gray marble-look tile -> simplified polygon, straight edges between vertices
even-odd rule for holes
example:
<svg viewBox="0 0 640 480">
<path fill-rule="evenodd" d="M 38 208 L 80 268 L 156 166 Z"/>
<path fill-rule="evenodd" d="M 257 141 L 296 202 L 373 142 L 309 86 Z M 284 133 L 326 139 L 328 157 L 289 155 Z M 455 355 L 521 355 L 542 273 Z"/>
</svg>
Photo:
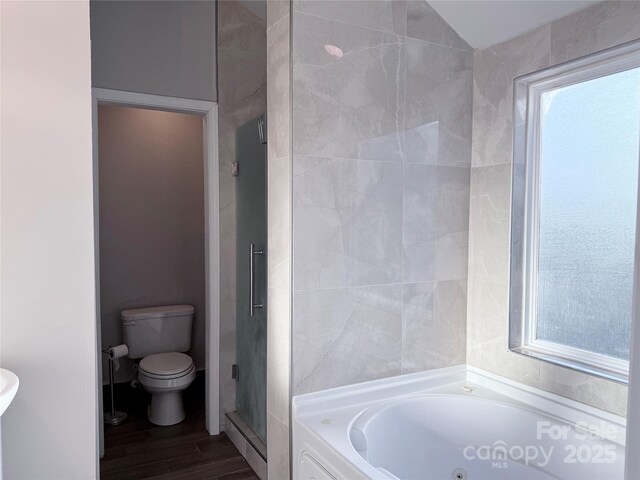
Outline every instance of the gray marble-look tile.
<svg viewBox="0 0 640 480">
<path fill-rule="evenodd" d="M 293 55 L 294 135 L 294 152 L 298 154 L 389 161 L 402 161 L 400 133 L 404 128 L 402 109 L 404 102 L 404 66 L 403 37 L 340 23 L 308 15 L 297 13 L 294 19 L 295 38 Z M 339 47 L 344 53 L 341 58 L 334 57 L 325 50 L 325 44 Z"/>
<path fill-rule="evenodd" d="M 277 288 L 289 288 L 289 277 L 288 266 L 290 265 L 292 248 L 291 242 L 292 220 L 291 191 L 293 182 L 290 157 L 268 158 L 268 170 L 267 174 L 268 188 L 268 211 L 267 215 L 268 235 L 268 247 L 267 264 L 269 279 L 269 286 Z"/>
<path fill-rule="evenodd" d="M 483 345 L 499 337 L 506 337 L 508 316 L 508 286 L 504 284 L 497 284 L 479 281 L 480 282 L 469 282 L 468 297 L 467 335 L 470 345 Z"/>
<path fill-rule="evenodd" d="M 266 83 L 266 29 L 264 23 L 246 8 L 236 1 L 226 1 L 219 4 L 220 28 L 218 34 L 218 54 L 217 58 L 219 75 L 218 80 L 218 88 L 221 96 L 218 101 L 220 116 L 232 111 L 237 116 L 238 105 L 249 101 L 251 97 L 261 92 L 264 96 Z"/>
<path fill-rule="evenodd" d="M 436 161 L 438 165 L 467 166 L 471 164 L 472 113 L 473 57 L 472 53 L 428 43 L 413 39 L 406 39 L 406 82 L 405 105 L 405 127 L 407 134 L 402 137 L 404 154 L 406 163 L 432 163 Z M 437 155 L 433 154 L 433 146 L 428 144 L 437 139 Z M 424 130 L 423 134 L 415 134 Z"/>
<path fill-rule="evenodd" d="M 268 130 L 268 155 L 271 160 L 290 155 L 291 133 L 290 113 L 291 109 L 291 92 L 290 77 L 291 69 L 290 46 L 290 31 L 289 16 L 283 18 L 267 30 L 267 72 L 268 78 L 267 91 L 268 99 L 267 106 Z"/>
<path fill-rule="evenodd" d="M 547 25 L 509 41 L 483 50 L 476 50 L 474 54 L 473 131 L 473 166 L 481 166 L 511 162 L 512 150 L 513 82 L 515 77 L 547 67 L 549 63 L 550 41 L 550 27 Z"/>
<path fill-rule="evenodd" d="M 491 50 L 495 52 L 508 75 L 510 85 L 515 77 L 533 72 L 547 67 L 550 61 L 551 29 L 550 25 L 544 25 L 513 39 L 491 47 Z"/>
<path fill-rule="evenodd" d="M 470 168 L 428 166 L 404 164 L 403 204 L 403 282 L 419 282 L 437 280 L 465 279 L 467 275 L 467 261 L 469 190 Z"/>
<path fill-rule="evenodd" d="M 465 363 L 465 347 L 466 297 L 464 285 L 457 281 L 448 282 L 429 282 L 403 285 L 403 349 L 402 372 L 407 373 Z"/>
<path fill-rule="evenodd" d="M 430 281 L 434 279 L 435 263 L 435 246 L 438 235 L 438 213 L 437 206 L 438 200 L 437 167 L 425 165 L 410 165 L 406 164 L 404 170 L 402 220 L 403 282 L 419 282 Z"/>
<path fill-rule="evenodd" d="M 293 376 L 294 394 L 298 394 L 401 374 L 402 326 L 402 285 L 384 285 L 380 286 L 319 290 L 295 294 L 294 301 L 295 305 L 293 359 Z"/>
<path fill-rule="evenodd" d="M 505 377 L 525 384 L 537 388 L 541 387 L 540 381 L 541 363 L 539 360 L 509 351 L 502 345 L 502 350 L 506 357 L 503 362 L 503 369 L 502 373 Z"/>
<path fill-rule="evenodd" d="M 267 414 L 268 453 L 267 472 L 267 478 L 274 480 L 286 480 L 291 478 L 290 471 L 290 460 L 289 456 L 290 444 L 290 440 L 289 427 L 285 425 L 272 415 Z"/>
<path fill-rule="evenodd" d="M 405 35 L 407 22 L 406 15 L 406 2 L 401 0 L 294 0 L 293 5 L 295 13 L 303 13 L 353 25 L 396 34 Z"/>
<path fill-rule="evenodd" d="M 467 278 L 468 264 L 468 230 L 460 232 L 453 232 L 439 236 L 435 243 L 434 252 L 434 280 L 461 280 Z"/>
<path fill-rule="evenodd" d="M 542 389 L 586 403 L 622 416 L 626 416 L 627 398 L 627 386 L 573 370 L 547 363 L 540 363 L 540 385 Z"/>
<path fill-rule="evenodd" d="M 220 48 L 228 48 L 250 52 L 264 52 L 264 37 L 266 29 L 265 22 L 257 16 L 238 0 L 228 0 L 218 4 L 218 13 L 219 20 L 217 28 L 217 43 Z"/>
<path fill-rule="evenodd" d="M 267 370 L 268 374 L 267 391 L 267 411 L 285 425 L 289 426 L 290 370 L 291 342 L 290 338 L 291 326 L 291 290 L 268 288 L 267 337 L 268 342 L 267 355 Z"/>
<path fill-rule="evenodd" d="M 471 193 L 469 235 L 469 284 L 480 281 L 485 281 L 503 285 L 508 283 L 510 219 L 511 164 L 502 164 L 492 166 L 473 168 L 471 172 Z"/>
<path fill-rule="evenodd" d="M 570 60 L 620 44 L 640 38 L 640 2 L 634 1 L 605 1 L 551 23 L 551 63 L 555 64 Z"/>
<path fill-rule="evenodd" d="M 402 165 L 393 163 L 297 156 L 294 159 L 294 265 L 295 291 L 323 288 L 393 283 L 401 282 L 402 277 L 401 249 L 402 221 Z"/>
<path fill-rule="evenodd" d="M 291 14 L 291 0 L 266 0 L 267 6 L 267 17 L 266 24 L 267 28 L 269 28 L 283 18 Z"/>
<path fill-rule="evenodd" d="M 437 167 L 437 191 L 438 227 L 437 231 L 439 235 L 445 235 L 454 232 L 468 232 L 469 218 L 470 178 L 470 168 L 448 167 Z"/>
<path fill-rule="evenodd" d="M 227 71 L 229 75 L 221 75 L 217 81 L 221 92 L 219 103 L 219 110 L 221 115 L 230 114 L 243 117 L 242 113 L 238 109 L 238 105 L 250 103 L 253 96 L 260 95 L 264 98 L 263 102 L 266 106 L 266 70 L 265 55 L 246 54 L 226 49 L 218 48 L 218 63 L 220 71 Z"/>
<path fill-rule="evenodd" d="M 425 0 L 409 0 L 406 7 L 407 11 L 407 36 L 437 44 L 456 48 L 470 52 L 473 50 L 457 33 Z"/>
</svg>

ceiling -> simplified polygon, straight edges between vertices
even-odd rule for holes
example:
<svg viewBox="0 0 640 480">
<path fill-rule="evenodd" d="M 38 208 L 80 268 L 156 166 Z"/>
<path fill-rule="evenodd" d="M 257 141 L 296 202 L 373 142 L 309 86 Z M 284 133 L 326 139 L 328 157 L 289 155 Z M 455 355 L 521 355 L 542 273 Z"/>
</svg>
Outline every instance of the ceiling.
<svg viewBox="0 0 640 480">
<path fill-rule="evenodd" d="M 474 48 L 485 48 L 510 39 L 599 2 L 594 0 L 463 0 L 428 0 L 430 4 L 469 45 Z"/>
<path fill-rule="evenodd" d="M 485 48 L 510 39 L 599 2 L 601 0 L 428 0 L 430 4 L 469 45 L 474 48 Z M 253 13 L 264 21 L 266 17 L 266 0 L 238 0 Z"/>
</svg>

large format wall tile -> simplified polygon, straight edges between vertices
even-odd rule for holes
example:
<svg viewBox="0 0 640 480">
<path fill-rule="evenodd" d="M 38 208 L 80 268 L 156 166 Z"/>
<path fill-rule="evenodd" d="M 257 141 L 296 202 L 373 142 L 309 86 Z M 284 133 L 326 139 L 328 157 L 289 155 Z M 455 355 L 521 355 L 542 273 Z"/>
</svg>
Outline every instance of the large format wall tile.
<svg viewBox="0 0 640 480">
<path fill-rule="evenodd" d="M 425 0 L 409 0 L 406 7 L 407 11 L 407 36 L 444 46 L 449 46 L 470 52 L 474 51 L 457 33 Z"/>
<path fill-rule="evenodd" d="M 511 164 L 501 164 L 492 166 L 473 168 L 471 175 L 471 195 L 469 249 L 469 281 L 471 286 L 479 281 L 486 281 L 504 285 L 508 284 L 510 223 L 510 206 Z"/>
<path fill-rule="evenodd" d="M 394 0 L 294 0 L 293 5 L 295 13 L 305 13 L 331 20 L 381 31 L 403 35 L 406 31 L 407 19 L 406 1 Z"/>
<path fill-rule="evenodd" d="M 298 0 L 294 2 L 293 35 L 293 187 L 294 223 L 293 382 L 295 394 L 463 362 L 466 356 L 465 331 L 472 109 L 472 51 L 426 2 L 384 1 L 371 2 Z M 324 46 L 337 46 L 344 55 L 331 56 Z M 409 24 L 413 38 L 402 35 Z"/>
<path fill-rule="evenodd" d="M 466 342 L 466 281 L 446 281 L 409 284 L 403 284 L 402 372 L 409 373 L 464 363 Z"/>
<path fill-rule="evenodd" d="M 610 47 L 640 38 L 640 2 L 634 1 L 606 1 L 598 4 L 557 21 L 551 25 L 551 60 L 552 64 L 560 63 Z"/>
<path fill-rule="evenodd" d="M 270 27 L 267 42 L 268 57 L 267 70 L 270 84 L 268 90 L 268 126 L 275 127 L 268 130 L 269 140 L 268 145 L 269 155 L 271 159 L 279 158 L 290 155 L 291 132 L 290 117 L 291 106 L 290 101 L 290 31 L 289 16 L 287 15 Z M 280 0 L 273 4 L 280 6 Z M 268 11 L 272 11 L 270 6 Z"/>
<path fill-rule="evenodd" d="M 467 275 L 468 209 L 469 201 L 469 168 L 431 166 L 427 165 L 408 165 L 404 165 L 402 242 L 403 248 L 403 281 L 408 282 L 417 282 L 439 280 L 464 279 Z"/>
<path fill-rule="evenodd" d="M 473 133 L 473 166 L 483 166 L 511 162 L 512 148 L 513 82 L 515 77 L 536 71 L 549 65 L 551 26 L 546 25 L 513 40 L 496 46 L 474 52 Z"/>
<path fill-rule="evenodd" d="M 437 193 L 437 167 L 424 165 L 405 165 L 404 170 L 402 219 L 403 275 L 403 280 L 407 282 L 415 282 L 430 281 L 434 279 L 435 261 L 435 247 L 438 229 Z"/>
<path fill-rule="evenodd" d="M 267 28 L 271 28 L 276 23 L 280 20 L 285 17 L 289 17 L 291 8 L 291 0 L 267 0 L 267 13 L 266 17 L 267 25 L 266 23 Z"/>
<path fill-rule="evenodd" d="M 290 432 L 289 428 L 291 389 L 291 364 L 292 290 L 291 278 L 292 240 L 292 161 L 290 153 L 291 135 L 291 65 L 290 38 L 291 32 L 290 15 L 291 3 L 287 0 L 270 0 L 267 4 L 267 69 L 268 123 L 267 127 L 268 141 L 267 197 L 268 207 L 267 250 L 268 272 L 267 305 L 267 409 L 268 479 L 290 479 Z"/>
<path fill-rule="evenodd" d="M 320 290 L 295 294 L 294 353 L 295 362 L 293 366 L 294 394 L 298 394 L 400 374 L 402 351 L 402 285 L 386 285 L 380 286 Z"/>
<path fill-rule="evenodd" d="M 297 156 L 294 160 L 294 236 L 295 240 L 294 259 L 294 287 L 296 291 L 320 288 L 396 283 L 401 281 L 402 166 L 394 163 Z"/>
<path fill-rule="evenodd" d="M 267 468 L 267 478 L 274 480 L 286 480 L 291 478 L 289 453 L 290 437 L 290 427 L 284 424 L 271 414 L 267 414 L 267 430 L 269 433 L 269 444 Z"/>
<path fill-rule="evenodd" d="M 399 131 L 403 128 L 402 108 L 404 100 L 403 61 L 403 37 L 322 19 L 315 16 L 296 14 L 294 18 L 295 25 L 294 56 L 294 153 L 298 154 L 391 161 L 402 161 Z M 324 45 L 334 45 L 343 50 L 344 56 L 338 59 L 328 54 Z"/>
<path fill-rule="evenodd" d="M 469 166 L 471 161 L 472 93 L 473 76 L 472 72 L 473 60 L 472 53 L 458 50 L 413 39 L 407 39 L 405 115 L 405 125 L 409 141 L 404 144 L 406 161 L 410 163 L 431 163 L 435 161 L 438 165 L 461 166 Z M 421 131 L 425 130 L 429 133 L 418 137 L 426 137 L 423 143 L 416 143 L 415 130 Z M 428 143 L 437 140 L 437 155 L 433 155 L 434 146 Z"/>
<path fill-rule="evenodd" d="M 579 401 L 610 411 L 619 415 L 625 416 L 627 409 L 627 386 L 568 369 L 545 363 L 540 363 L 540 386 L 544 389 L 565 396 L 574 398 Z"/>
</svg>

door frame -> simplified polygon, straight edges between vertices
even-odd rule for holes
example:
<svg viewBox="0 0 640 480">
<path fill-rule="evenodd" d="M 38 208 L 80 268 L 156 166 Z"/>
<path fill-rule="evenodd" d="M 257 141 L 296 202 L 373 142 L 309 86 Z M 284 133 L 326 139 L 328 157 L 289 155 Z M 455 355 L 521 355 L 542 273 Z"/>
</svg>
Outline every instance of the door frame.
<svg viewBox="0 0 640 480">
<path fill-rule="evenodd" d="M 134 107 L 200 115 L 203 119 L 205 199 L 205 362 L 206 428 L 210 435 L 220 434 L 219 376 L 220 312 L 219 211 L 219 170 L 218 147 L 218 104 L 214 102 L 139 93 L 93 87 L 92 92 L 92 116 L 94 232 L 96 289 L 96 388 L 98 393 L 96 405 L 97 415 L 98 446 L 101 457 L 104 451 L 103 439 L 102 370 L 100 303 L 99 234 L 98 105 L 114 105 L 128 107 Z"/>
</svg>

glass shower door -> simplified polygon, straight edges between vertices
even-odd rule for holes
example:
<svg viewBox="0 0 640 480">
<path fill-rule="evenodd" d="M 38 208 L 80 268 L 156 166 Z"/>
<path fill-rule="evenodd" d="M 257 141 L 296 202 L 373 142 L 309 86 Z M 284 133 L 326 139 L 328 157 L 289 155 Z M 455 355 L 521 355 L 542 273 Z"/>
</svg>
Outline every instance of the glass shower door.
<svg viewBox="0 0 640 480">
<path fill-rule="evenodd" d="M 236 159 L 238 163 L 238 175 L 236 179 L 236 285 L 237 289 L 236 312 L 236 353 L 237 375 L 236 404 L 238 412 L 261 440 L 266 443 L 266 225 L 266 144 L 262 143 L 266 136 L 264 129 L 264 117 L 260 116 L 236 130 Z"/>
</svg>

